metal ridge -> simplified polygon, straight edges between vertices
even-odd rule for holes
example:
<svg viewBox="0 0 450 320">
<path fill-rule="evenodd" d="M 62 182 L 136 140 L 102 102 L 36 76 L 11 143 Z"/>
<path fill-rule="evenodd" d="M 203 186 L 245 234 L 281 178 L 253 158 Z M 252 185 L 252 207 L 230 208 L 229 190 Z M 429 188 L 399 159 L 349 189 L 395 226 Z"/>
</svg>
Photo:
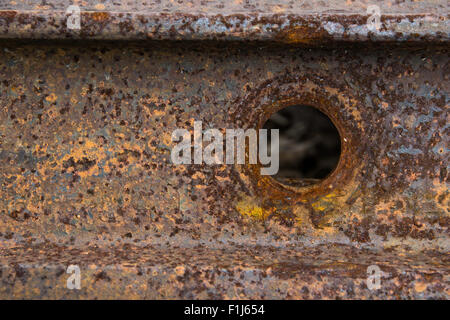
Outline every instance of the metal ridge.
<svg viewBox="0 0 450 320">
<path fill-rule="evenodd" d="M 85 39 L 108 40 L 203 40 L 272 41 L 290 43 L 324 43 L 332 41 L 413 42 L 429 41 L 448 42 L 450 38 L 450 30 L 448 4 L 444 1 L 418 2 L 419 6 L 388 5 L 390 1 L 332 1 L 326 4 L 315 1 L 302 2 L 284 1 L 275 3 L 269 0 L 257 1 L 246 1 L 221 5 L 216 1 L 178 1 L 175 5 L 168 1 L 149 1 L 146 5 L 134 3 L 130 5 L 113 3 L 109 1 L 103 4 L 96 4 L 92 1 L 84 1 L 78 5 L 80 12 L 80 29 L 68 28 L 67 21 L 72 14 L 66 10 L 72 5 L 77 5 L 76 1 L 57 1 L 45 6 L 39 1 L 26 1 L 14 6 L 0 4 L 0 38 L 7 39 Z M 380 9 L 380 28 L 374 29 L 367 23 L 372 15 L 365 10 L 373 3 Z"/>
</svg>

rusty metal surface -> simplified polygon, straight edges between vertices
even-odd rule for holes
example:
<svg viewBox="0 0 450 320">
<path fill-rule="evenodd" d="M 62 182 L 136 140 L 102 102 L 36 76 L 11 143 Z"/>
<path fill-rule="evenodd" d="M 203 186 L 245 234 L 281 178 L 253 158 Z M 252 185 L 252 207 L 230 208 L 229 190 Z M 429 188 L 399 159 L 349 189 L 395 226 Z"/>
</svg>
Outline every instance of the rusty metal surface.
<svg viewBox="0 0 450 320">
<path fill-rule="evenodd" d="M 5 265 L 2 269 L 0 296 L 9 298 L 86 299 L 292 299 L 430 299 L 448 299 L 448 268 L 443 262 L 448 262 L 448 256 L 431 251 L 403 255 L 394 250 L 373 250 L 359 249 L 354 246 L 329 244 L 312 247 L 297 245 L 281 248 L 270 246 L 229 245 L 225 246 L 201 245 L 190 247 L 139 245 L 130 244 L 101 247 L 67 247 L 48 243 L 5 250 L 0 250 Z M 67 290 L 66 285 L 67 276 L 66 271 L 68 261 L 78 264 L 82 271 L 82 290 Z M 366 285 L 367 267 L 375 263 L 383 269 L 382 288 L 374 291 L 369 290 Z"/>
<path fill-rule="evenodd" d="M 449 149 L 449 48 L 444 36 L 441 44 L 407 47 L 358 45 L 323 48 L 261 42 L 250 43 L 221 41 L 72 42 L 42 42 L 27 44 L 3 39 L 0 52 L 0 264 L 0 297 L 5 298 L 431 298 L 449 299 L 449 247 Z M 295 189 L 281 185 L 252 166 L 173 165 L 170 161 L 171 133 L 176 128 L 192 129 L 194 120 L 202 120 L 205 126 L 217 128 L 259 128 L 274 111 L 293 104 L 307 104 L 319 108 L 333 120 L 341 134 L 342 154 L 337 169 L 319 185 Z M 78 263 L 85 272 L 82 291 L 64 290 L 66 266 Z M 387 275 L 382 289 L 372 292 L 365 287 L 367 265 L 378 264 Z M 14 30 L 27 29 L 16 25 L 3 35 L 19 35 Z"/>
<path fill-rule="evenodd" d="M 238 1 L 225 2 L 212 0 L 127 2 L 70 1 L 59 0 L 49 3 L 33 0 L 0 3 L 0 38 L 70 39 L 116 39 L 135 40 L 139 39 L 192 40 L 270 40 L 289 43 L 320 43 L 332 41 L 360 41 L 364 40 L 398 42 L 436 41 L 444 42 L 449 40 L 450 30 L 448 0 L 417 1 L 361 0 L 350 1 L 336 0 L 328 1 L 314 0 L 292 1 L 288 0 Z M 81 8 L 81 22 L 83 27 L 80 31 L 68 30 L 66 24 L 68 15 L 65 10 L 72 4 L 78 4 Z M 379 30 L 369 30 L 366 24 L 369 15 L 366 11 L 367 7 L 375 4 L 381 7 L 383 27 Z"/>
</svg>

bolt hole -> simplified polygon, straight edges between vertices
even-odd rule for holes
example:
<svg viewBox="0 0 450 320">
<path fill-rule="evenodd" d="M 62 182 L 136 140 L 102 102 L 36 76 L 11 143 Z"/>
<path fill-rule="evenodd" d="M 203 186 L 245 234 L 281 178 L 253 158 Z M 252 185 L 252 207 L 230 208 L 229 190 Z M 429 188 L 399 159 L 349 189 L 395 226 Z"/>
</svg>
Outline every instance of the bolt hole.
<svg viewBox="0 0 450 320">
<path fill-rule="evenodd" d="M 338 164 L 341 152 L 341 144 L 339 132 L 329 117 L 314 107 L 302 105 L 295 105 L 284 108 L 272 115 L 265 123 L 263 129 L 279 129 L 279 170 L 277 174 L 272 177 L 280 183 L 286 185 L 293 187 L 302 187 L 319 183 L 333 172 Z"/>
</svg>

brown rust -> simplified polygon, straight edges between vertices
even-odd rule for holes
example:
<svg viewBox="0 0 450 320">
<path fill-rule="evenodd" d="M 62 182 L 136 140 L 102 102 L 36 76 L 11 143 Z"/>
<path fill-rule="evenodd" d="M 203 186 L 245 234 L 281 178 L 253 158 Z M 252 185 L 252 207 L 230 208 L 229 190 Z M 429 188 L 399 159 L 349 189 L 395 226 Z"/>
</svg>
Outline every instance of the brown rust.
<svg viewBox="0 0 450 320">
<path fill-rule="evenodd" d="M 441 31 L 421 34 L 418 38 L 407 32 L 389 36 L 389 41 L 431 40 L 414 46 L 377 46 L 380 34 L 360 38 L 325 30 L 326 23 L 339 23 L 347 32 L 356 18 L 358 28 L 365 20 L 363 15 L 340 17 L 333 15 L 308 16 L 282 12 L 264 18 L 253 12 L 236 13 L 218 12 L 205 18 L 205 13 L 181 12 L 156 13 L 91 7 L 81 15 L 85 28 L 76 33 L 67 32 L 63 1 L 55 2 L 55 10 L 0 7 L 0 29 L 4 38 L 51 39 L 146 39 L 142 42 L 42 42 L 28 43 L 4 40 L 0 44 L 0 264 L 1 298 L 118 298 L 448 298 L 449 171 L 448 166 L 449 79 L 448 42 L 444 23 Z M 292 189 L 259 173 L 259 166 L 209 165 L 175 165 L 170 162 L 171 133 L 179 127 L 192 131 L 194 121 L 201 120 L 207 128 L 260 128 L 271 114 L 294 103 L 317 107 L 330 117 L 341 135 L 342 155 L 336 170 L 318 185 Z M 84 290 L 70 293 L 64 286 L 66 266 L 79 263 L 86 279 Z M 367 266 L 377 264 L 388 274 L 382 290 L 370 291 L 365 284 Z M 241 41 L 152 41 L 148 39 L 224 39 Z M 408 26 L 414 25 L 424 14 L 415 10 Z M 387 27 L 397 28 L 403 19 L 394 16 L 385 19 L 399 23 Z M 353 46 L 341 41 L 365 41 Z"/>
<path fill-rule="evenodd" d="M 212 43 L 161 43 L 150 46 L 131 44 L 48 44 L 44 46 L 3 43 L 1 64 L 2 134 L 1 155 L 2 206 L 0 238 L 6 251 L 13 245 L 30 245 L 50 242 L 89 252 L 96 246 L 135 244 L 142 247 L 167 245 L 181 247 L 204 243 L 219 247 L 229 242 L 245 247 L 256 243 L 283 248 L 293 244 L 301 251 L 307 243 L 344 243 L 385 251 L 394 248 L 403 254 L 419 254 L 425 249 L 445 253 L 448 233 L 448 198 L 445 143 L 448 102 L 446 72 L 447 48 L 385 49 L 344 48 L 328 50 L 273 46 Z M 195 119 L 217 128 L 259 128 L 273 111 L 297 103 L 315 106 L 330 116 L 340 131 L 344 149 L 338 168 L 320 184 L 302 189 L 288 189 L 269 177 L 260 177 L 256 166 L 175 166 L 170 163 L 171 133 L 177 127 L 191 129 Z M 274 278 L 280 281 L 292 273 L 286 258 L 280 258 L 279 270 L 285 270 Z M 403 267 L 397 267 L 395 272 L 402 273 Z"/>
</svg>

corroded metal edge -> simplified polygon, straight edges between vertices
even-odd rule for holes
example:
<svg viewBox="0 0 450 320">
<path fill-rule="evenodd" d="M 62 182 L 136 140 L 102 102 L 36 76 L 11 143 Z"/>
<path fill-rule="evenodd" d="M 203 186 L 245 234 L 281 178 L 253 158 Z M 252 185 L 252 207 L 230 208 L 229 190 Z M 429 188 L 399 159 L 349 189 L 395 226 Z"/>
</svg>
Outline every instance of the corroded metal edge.
<svg viewBox="0 0 450 320">
<path fill-rule="evenodd" d="M 414 41 L 433 41 L 446 42 L 450 40 L 450 24 L 447 19 L 448 15 L 432 15 L 426 14 L 382 16 L 380 30 L 370 30 L 367 25 L 368 15 L 357 14 L 353 15 L 325 14 L 320 15 L 270 14 L 249 14 L 213 15 L 177 13 L 171 14 L 159 13 L 113 12 L 81 11 L 81 30 L 68 30 L 66 24 L 68 15 L 62 11 L 45 12 L 41 11 L 24 11 L 2 10 L 0 14 L 0 38 L 41 39 L 91 39 L 114 40 L 266 40 L 289 43 L 322 43 L 330 41 L 393 41 L 397 42 Z"/>
<path fill-rule="evenodd" d="M 448 257 L 430 250 L 414 254 L 407 253 L 400 249 L 378 251 L 356 248 L 352 246 L 329 244 L 313 247 L 296 246 L 281 248 L 258 246 L 237 246 L 231 244 L 216 248 L 201 246 L 190 247 L 144 246 L 131 245 L 107 247 L 94 246 L 78 248 L 47 244 L 1 249 L 0 272 L 0 298 L 17 299 L 229 299 L 422 299 L 449 299 Z M 74 264 L 80 266 L 81 290 L 67 290 L 66 283 L 70 275 L 66 271 L 67 267 Z M 375 264 L 381 269 L 380 289 L 367 288 L 368 267 Z"/>
</svg>

